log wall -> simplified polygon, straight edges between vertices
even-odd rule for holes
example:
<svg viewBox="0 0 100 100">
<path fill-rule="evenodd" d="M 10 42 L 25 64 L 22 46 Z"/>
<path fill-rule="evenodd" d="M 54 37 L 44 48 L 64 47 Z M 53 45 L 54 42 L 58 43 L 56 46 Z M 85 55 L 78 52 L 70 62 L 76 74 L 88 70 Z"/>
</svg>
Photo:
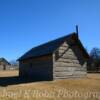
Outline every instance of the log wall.
<svg viewBox="0 0 100 100">
<path fill-rule="evenodd" d="M 87 70 L 86 72 L 87 66 L 86 61 L 83 56 L 77 45 L 70 46 L 66 40 L 55 52 L 53 55 L 53 75 L 54 79 L 59 79 L 68 78 L 85 77 L 86 75 L 86 74 Z"/>
<path fill-rule="evenodd" d="M 20 76 L 24 76 L 30 78 L 32 78 L 36 80 L 52 80 L 53 78 L 53 65 L 52 56 L 50 55 L 46 55 L 48 56 L 43 56 L 41 57 L 28 59 L 24 61 L 22 61 L 20 62 L 20 66 L 19 71 L 20 69 L 19 74 Z"/>
</svg>

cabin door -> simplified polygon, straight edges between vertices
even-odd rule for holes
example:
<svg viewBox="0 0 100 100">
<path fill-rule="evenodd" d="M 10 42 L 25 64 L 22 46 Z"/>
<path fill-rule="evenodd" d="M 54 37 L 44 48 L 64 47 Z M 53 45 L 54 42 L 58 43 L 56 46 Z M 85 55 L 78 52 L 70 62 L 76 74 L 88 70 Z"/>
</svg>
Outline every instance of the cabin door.
<svg viewBox="0 0 100 100">
<path fill-rule="evenodd" d="M 33 72 L 32 63 L 30 63 L 29 68 L 28 74 L 31 78 L 33 74 Z"/>
<path fill-rule="evenodd" d="M 6 65 L 4 63 L 3 68 L 3 70 L 6 70 Z"/>
</svg>

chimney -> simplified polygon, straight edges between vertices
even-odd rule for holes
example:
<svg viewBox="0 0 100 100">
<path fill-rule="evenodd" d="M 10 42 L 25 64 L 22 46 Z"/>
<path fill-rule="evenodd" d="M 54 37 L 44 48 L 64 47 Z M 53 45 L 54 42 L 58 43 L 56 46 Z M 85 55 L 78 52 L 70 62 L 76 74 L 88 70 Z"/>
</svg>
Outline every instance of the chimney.
<svg viewBox="0 0 100 100">
<path fill-rule="evenodd" d="M 78 39 L 79 37 L 79 32 L 78 25 L 76 25 L 76 32 Z"/>
</svg>

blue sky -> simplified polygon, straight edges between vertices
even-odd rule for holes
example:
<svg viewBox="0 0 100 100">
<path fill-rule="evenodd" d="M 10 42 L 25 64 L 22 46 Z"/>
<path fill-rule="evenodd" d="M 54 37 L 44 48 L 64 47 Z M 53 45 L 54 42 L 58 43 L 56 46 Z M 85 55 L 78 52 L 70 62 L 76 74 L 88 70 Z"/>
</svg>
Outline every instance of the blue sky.
<svg viewBox="0 0 100 100">
<path fill-rule="evenodd" d="M 79 35 L 81 40 L 83 44 L 88 50 L 89 52 L 93 47 L 97 47 L 100 48 L 100 0 L 0 0 L 0 57 L 4 57 L 8 59 L 9 61 L 15 59 L 19 57 L 28 50 L 33 47 L 40 44 L 59 37 L 70 33 L 75 31 L 75 25 L 78 24 L 79 26 Z"/>
</svg>

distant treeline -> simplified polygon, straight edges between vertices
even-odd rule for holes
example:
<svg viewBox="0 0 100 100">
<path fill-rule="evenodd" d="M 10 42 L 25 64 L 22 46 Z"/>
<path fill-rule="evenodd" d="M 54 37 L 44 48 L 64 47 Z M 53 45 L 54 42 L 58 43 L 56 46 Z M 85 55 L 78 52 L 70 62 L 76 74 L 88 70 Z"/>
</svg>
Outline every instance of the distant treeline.
<svg viewBox="0 0 100 100">
<path fill-rule="evenodd" d="M 93 48 L 90 53 L 90 58 L 88 64 L 88 72 L 100 72 L 100 49 L 98 48 Z"/>
</svg>

